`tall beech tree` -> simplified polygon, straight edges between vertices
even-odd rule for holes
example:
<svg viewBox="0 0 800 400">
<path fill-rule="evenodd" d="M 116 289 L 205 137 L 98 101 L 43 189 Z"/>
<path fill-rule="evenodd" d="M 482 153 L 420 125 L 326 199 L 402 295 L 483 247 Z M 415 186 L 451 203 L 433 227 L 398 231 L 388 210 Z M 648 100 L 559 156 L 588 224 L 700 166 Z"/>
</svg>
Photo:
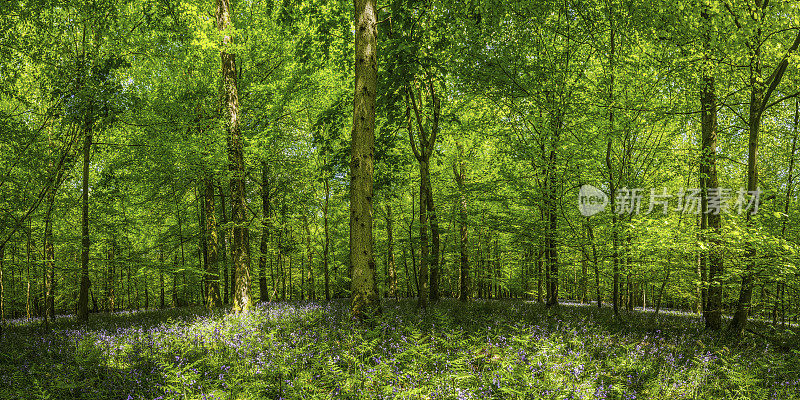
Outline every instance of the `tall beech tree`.
<svg viewBox="0 0 800 400">
<path fill-rule="evenodd" d="M 375 0 L 354 0 L 355 50 L 355 84 L 350 166 L 350 266 L 352 273 L 351 289 L 352 303 L 351 308 L 353 315 L 359 318 L 366 318 L 379 309 L 379 297 L 377 288 L 376 271 L 372 248 L 373 208 L 373 174 L 375 150 L 375 108 L 377 89 L 377 13 Z"/>
<path fill-rule="evenodd" d="M 749 97 L 747 118 L 748 136 L 747 191 L 753 193 L 759 189 L 758 156 L 762 118 L 767 109 L 785 99 L 781 98 L 771 102 L 772 95 L 780 84 L 789 65 L 790 59 L 797 51 L 800 44 L 800 29 L 798 29 L 794 39 L 772 70 L 771 74 L 765 79 L 763 75 L 764 65 L 764 40 L 772 35 L 767 30 L 768 14 L 772 11 L 769 0 L 754 0 L 752 5 L 747 2 L 750 9 L 743 13 L 750 19 L 742 20 L 736 10 L 726 6 L 738 28 L 745 24 L 753 24 L 754 28 L 749 31 L 750 35 L 746 42 L 748 59 Z M 753 243 L 749 242 L 747 246 L 747 264 L 742 276 L 740 290 L 735 312 L 730 325 L 731 330 L 740 335 L 744 331 L 751 311 L 753 290 L 757 265 L 757 252 Z M 748 225 L 753 224 L 750 212 L 746 216 Z"/>
<path fill-rule="evenodd" d="M 232 10 L 230 0 L 216 0 L 215 16 L 217 28 L 222 36 L 222 48 L 220 52 L 222 76 L 221 92 L 220 96 L 224 113 L 224 124 L 227 135 L 227 149 L 230 178 L 230 192 L 232 208 L 233 238 L 232 248 L 233 268 L 235 274 L 233 296 L 233 309 L 235 313 L 246 313 L 252 305 L 250 264 L 249 251 L 245 246 L 249 243 L 246 214 L 246 183 L 242 135 L 240 124 L 239 98 L 237 84 L 237 76 L 236 55 L 232 52 L 233 36 L 233 25 L 231 19 Z"/>
</svg>

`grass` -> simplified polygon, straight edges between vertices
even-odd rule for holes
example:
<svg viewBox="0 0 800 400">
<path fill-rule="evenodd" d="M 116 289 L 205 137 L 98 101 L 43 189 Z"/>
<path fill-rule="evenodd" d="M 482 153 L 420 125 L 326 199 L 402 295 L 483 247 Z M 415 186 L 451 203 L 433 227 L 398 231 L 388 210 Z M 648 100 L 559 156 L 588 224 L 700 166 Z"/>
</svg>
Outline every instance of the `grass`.
<svg viewBox="0 0 800 400">
<path fill-rule="evenodd" d="M 42 332 L 39 321 L 17 321 L 6 328 L 0 343 L 0 399 L 593 399 L 800 399 L 800 351 L 778 351 L 770 343 L 751 336 L 740 342 L 704 331 L 702 321 L 695 316 L 631 313 L 615 319 L 608 309 L 564 305 L 552 308 L 519 301 L 474 302 L 464 305 L 445 299 L 426 312 L 417 312 L 412 301 L 384 302 L 383 315 L 368 325 L 349 319 L 346 301 L 260 304 L 252 314 L 237 316 L 195 308 L 93 315 L 89 324 L 80 325 L 67 318 L 58 319 L 50 332 Z"/>
</svg>

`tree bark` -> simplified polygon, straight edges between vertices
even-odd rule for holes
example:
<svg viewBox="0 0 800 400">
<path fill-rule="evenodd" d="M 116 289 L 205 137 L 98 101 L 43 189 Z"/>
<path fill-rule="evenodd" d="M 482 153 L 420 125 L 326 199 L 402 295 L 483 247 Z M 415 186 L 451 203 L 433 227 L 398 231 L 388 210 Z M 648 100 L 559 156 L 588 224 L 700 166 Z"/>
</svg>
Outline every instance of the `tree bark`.
<svg viewBox="0 0 800 400">
<path fill-rule="evenodd" d="M 204 184 L 204 206 L 205 232 L 206 236 L 205 241 L 207 257 L 206 266 L 206 306 L 211 309 L 221 306 L 219 282 L 219 277 L 218 252 L 219 244 L 215 212 L 213 179 L 210 175 L 206 177 Z"/>
<path fill-rule="evenodd" d="M 393 297 L 397 299 L 398 295 L 397 288 L 397 279 L 394 253 L 393 232 L 393 219 L 391 206 L 387 202 L 386 207 L 387 240 L 387 270 L 386 285 L 388 289 L 387 297 L 391 298 Z"/>
<path fill-rule="evenodd" d="M 328 213 L 330 190 L 330 183 L 328 178 L 326 177 L 324 184 L 325 196 L 323 213 L 324 233 L 325 238 L 324 238 L 323 261 L 324 269 L 325 293 L 326 301 L 331 300 L 330 290 L 329 267 L 329 236 Z"/>
<path fill-rule="evenodd" d="M 5 243 L 0 243 L 0 328 L 5 321 L 6 312 L 5 295 L 4 272 L 4 261 L 5 247 Z"/>
<path fill-rule="evenodd" d="M 107 253 L 107 257 L 108 289 L 106 296 L 107 297 L 108 307 L 111 312 L 115 311 L 116 305 L 116 290 L 115 259 L 114 261 L 116 246 L 116 242 L 112 242 L 110 245 Z"/>
<path fill-rule="evenodd" d="M 428 132 L 425 128 L 421 112 L 422 102 L 422 93 L 419 97 L 419 106 L 414 93 L 415 89 L 409 84 L 406 89 L 407 115 L 407 128 L 412 151 L 419 165 L 420 177 L 420 256 L 420 298 L 417 307 L 426 308 L 428 298 L 435 302 L 439 297 L 439 230 L 437 217 L 432 195 L 430 176 L 430 160 L 439 131 L 440 102 L 435 90 L 433 80 L 429 79 L 427 83 L 427 90 L 432 108 L 432 123 Z M 411 114 L 412 108 L 415 116 L 418 138 L 414 138 Z M 430 229 L 431 239 L 431 248 L 428 247 L 428 229 Z M 419 141 L 419 147 L 415 142 Z"/>
<path fill-rule="evenodd" d="M 306 214 L 303 219 L 306 241 L 306 251 L 307 267 L 308 267 L 306 279 L 308 300 L 316 300 L 316 282 L 313 271 L 313 256 L 311 242 L 311 238 L 310 225 Z"/>
<path fill-rule="evenodd" d="M 718 248 L 718 240 L 714 238 L 710 240 L 705 236 L 707 229 L 714 235 L 719 234 L 721 227 L 721 217 L 719 210 L 709 213 L 708 206 L 709 189 L 719 190 L 716 165 L 717 129 L 717 110 L 715 88 L 715 79 L 712 72 L 710 48 L 711 42 L 710 32 L 711 26 L 711 18 L 705 6 L 701 12 L 701 17 L 705 22 L 704 28 L 705 66 L 702 80 L 701 101 L 701 119 L 702 141 L 700 170 L 701 187 L 703 199 L 702 208 L 704 222 L 701 227 L 710 250 L 702 255 L 707 259 L 708 271 L 708 286 L 705 303 L 703 309 L 707 328 L 715 330 L 719 329 L 721 325 L 722 305 L 722 284 L 720 280 L 724 272 L 723 261 Z M 701 268 L 706 267 L 701 262 Z"/>
<path fill-rule="evenodd" d="M 774 90 L 778 87 L 788 66 L 790 56 L 800 47 L 800 31 L 796 36 L 794 42 L 790 47 L 767 80 L 762 79 L 762 67 L 761 50 L 763 45 L 761 21 L 765 21 L 768 1 L 762 0 L 756 0 L 754 9 L 750 14 L 754 19 L 753 23 L 757 25 L 752 38 L 747 43 L 750 55 L 750 85 L 751 89 L 748 120 L 749 130 L 748 145 L 747 190 L 751 192 L 758 189 L 758 178 L 757 165 L 760 124 L 762 115 Z M 747 264 L 743 273 L 739 297 L 730 328 L 735 334 L 741 334 L 745 329 L 750 312 L 756 265 L 756 252 L 754 244 L 749 242 L 746 244 Z M 747 219 L 748 226 L 752 224 L 751 214 L 747 212 Z"/>
<path fill-rule="evenodd" d="M 27 252 L 26 275 L 26 317 L 31 319 L 31 284 L 30 265 L 32 261 L 31 256 L 31 247 L 32 225 L 31 220 L 29 220 L 29 227 L 27 231 L 27 244 L 26 248 Z"/>
<path fill-rule="evenodd" d="M 267 263 L 268 243 L 270 233 L 269 229 L 270 207 L 269 167 L 266 161 L 262 161 L 262 220 L 262 232 L 260 244 L 259 271 L 259 285 L 260 301 L 264 302 L 269 301 L 266 274 Z"/>
<path fill-rule="evenodd" d="M 615 31 L 612 29 L 610 33 L 610 44 L 609 63 L 611 72 L 609 90 L 609 135 L 606 152 L 605 160 L 609 175 L 610 207 L 612 214 L 612 271 L 613 275 L 612 292 L 612 299 L 613 311 L 616 316 L 619 312 L 619 282 L 618 221 L 615 202 L 616 192 L 612 162 L 611 157 L 614 134 L 614 110 L 611 106 L 614 101 L 614 81 Z"/>
<path fill-rule="evenodd" d="M 227 150 L 230 176 L 230 186 L 232 205 L 233 241 L 232 248 L 234 269 L 236 273 L 235 286 L 233 297 L 233 310 L 236 314 L 248 312 L 252 305 L 251 291 L 250 284 L 251 280 L 249 252 L 246 246 L 249 241 L 247 226 L 245 198 L 246 196 L 244 158 L 239 116 L 239 104 L 237 84 L 237 71 L 235 54 L 229 53 L 232 43 L 232 29 L 230 0 L 216 0 L 215 16 L 218 30 L 223 34 L 221 55 L 222 75 L 221 100 L 225 110 L 225 126 L 227 133 Z"/>
<path fill-rule="evenodd" d="M 351 311 L 356 318 L 365 318 L 379 310 L 375 263 L 373 257 L 372 241 L 373 211 L 372 203 L 373 195 L 375 104 L 377 88 L 377 33 L 376 0 L 354 0 L 355 12 L 355 85 L 353 123 L 351 139 L 350 181 L 350 262 L 352 274 L 351 289 L 352 300 Z"/>
<path fill-rule="evenodd" d="M 418 285 L 419 290 L 418 307 L 423 309 L 427 307 L 429 295 L 429 261 L 428 230 L 427 199 L 426 201 L 427 191 L 424 183 L 425 179 L 421 178 L 421 186 L 419 192 L 418 202 L 419 208 L 419 226 L 420 248 L 420 257 L 419 268 L 417 276 L 419 282 Z M 420 174 L 423 175 L 423 169 L 427 169 L 421 161 L 420 166 Z"/>
<path fill-rule="evenodd" d="M 795 111 L 793 125 L 793 132 L 791 152 L 790 154 L 786 193 L 784 205 L 784 213 L 782 221 L 781 236 L 786 239 L 786 232 L 788 217 L 793 187 L 795 154 L 797 149 L 798 129 L 798 122 L 800 122 L 800 101 L 796 97 L 795 102 Z M 781 313 L 780 314 L 782 327 L 785 327 L 785 302 L 786 282 L 779 282 L 780 304 Z"/>
<path fill-rule="evenodd" d="M 440 291 L 439 287 L 440 279 L 440 237 L 438 221 L 436 209 L 433 200 L 432 187 L 430 181 L 429 170 L 427 176 L 427 182 L 426 187 L 428 192 L 426 196 L 428 214 L 431 233 L 430 273 L 430 301 L 438 301 L 440 297 Z"/>
<path fill-rule="evenodd" d="M 165 298 L 164 275 L 164 266 L 165 268 L 164 259 L 163 247 L 159 249 L 159 276 L 160 298 L 159 305 L 160 309 L 165 309 Z"/>
<path fill-rule="evenodd" d="M 226 195 L 221 187 L 220 192 L 221 219 L 220 248 L 222 263 L 223 289 L 224 292 L 223 297 L 223 304 L 229 304 L 229 293 L 233 291 L 230 290 L 228 268 L 228 247 L 227 245 L 229 237 L 227 226 L 228 222 L 226 204 Z"/>
<path fill-rule="evenodd" d="M 459 231 L 460 245 L 459 297 L 459 300 L 463 302 L 468 301 L 470 296 L 470 281 L 468 257 L 467 251 L 468 247 L 467 208 L 467 202 L 465 185 L 466 175 L 466 170 L 462 146 L 459 142 L 457 145 L 458 157 L 457 163 L 454 163 L 453 170 L 459 193 L 458 206 Z"/>
<path fill-rule="evenodd" d="M 85 129 L 85 139 L 83 153 L 82 195 L 82 242 L 81 265 L 80 291 L 78 300 L 77 319 L 80 321 L 88 321 L 88 306 L 90 282 L 89 277 L 89 259 L 90 241 L 89 234 L 88 191 L 89 167 L 92 137 L 91 127 L 87 126 Z"/>
</svg>

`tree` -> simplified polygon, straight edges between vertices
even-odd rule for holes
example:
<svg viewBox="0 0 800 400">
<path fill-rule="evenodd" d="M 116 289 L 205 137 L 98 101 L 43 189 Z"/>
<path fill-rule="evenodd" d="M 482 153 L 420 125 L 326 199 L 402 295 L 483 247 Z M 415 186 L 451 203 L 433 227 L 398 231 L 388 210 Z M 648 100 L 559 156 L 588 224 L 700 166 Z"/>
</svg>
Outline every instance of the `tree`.
<svg viewBox="0 0 800 400">
<path fill-rule="evenodd" d="M 374 138 L 375 124 L 375 105 L 377 90 L 377 21 L 375 0 L 355 0 L 355 85 L 350 167 L 350 261 L 352 273 L 351 292 L 352 300 L 351 311 L 355 317 L 366 318 L 379 309 L 375 264 L 372 253 L 373 199 Z"/>
<path fill-rule="evenodd" d="M 750 97 L 748 103 L 749 107 L 747 120 L 748 132 L 747 191 L 754 194 L 759 189 L 758 160 L 759 137 L 763 114 L 769 107 L 778 103 L 783 99 L 770 103 L 771 96 L 782 80 L 789 64 L 789 59 L 797 50 L 800 45 L 800 30 L 796 35 L 793 42 L 788 48 L 767 79 L 761 75 L 764 67 L 763 42 L 769 35 L 765 35 L 767 16 L 769 10 L 769 0 L 754 0 L 753 9 L 748 13 L 752 20 L 744 23 L 751 23 L 756 25 L 747 41 Z M 740 290 L 735 312 L 730 327 L 735 333 L 740 334 L 744 331 L 750 312 L 757 260 L 756 250 L 753 243 L 748 243 L 747 256 L 748 262 L 742 277 Z M 728 7 L 728 11 L 732 14 L 737 27 L 741 27 L 741 23 L 735 11 Z M 747 213 L 747 224 L 752 224 L 751 213 Z"/>
<path fill-rule="evenodd" d="M 214 196 L 214 182 L 209 173 L 203 182 L 204 186 L 203 201 L 204 213 L 206 252 L 207 252 L 205 288 L 206 294 L 206 306 L 209 308 L 215 308 L 221 305 L 219 282 L 219 277 L 218 252 L 219 244 L 216 219 Z"/>
<path fill-rule="evenodd" d="M 465 301 L 469 300 L 470 294 L 470 287 L 469 264 L 467 251 L 468 247 L 467 208 L 467 200 L 465 190 L 466 170 L 463 149 L 463 145 L 457 141 L 457 160 L 453 165 L 453 171 L 454 177 L 458 186 L 458 211 L 459 233 L 460 268 L 459 277 L 459 301 Z"/>
<path fill-rule="evenodd" d="M 721 215 L 708 209 L 709 193 L 720 193 L 716 164 L 717 134 L 717 106 L 715 86 L 714 70 L 711 59 L 711 34 L 713 26 L 707 4 L 704 4 L 701 12 L 704 53 L 702 71 L 700 99 L 701 107 L 701 149 L 700 172 L 701 189 L 703 198 L 702 202 L 701 231 L 708 232 L 716 236 L 720 234 L 721 224 Z M 711 329 L 719 329 L 721 324 L 722 306 L 722 292 L 723 260 L 719 251 L 718 240 L 714 239 L 710 243 L 710 250 L 701 255 L 701 268 L 705 268 L 703 264 L 707 259 L 708 265 L 708 279 L 707 300 L 703 310 L 706 326 Z"/>
<path fill-rule="evenodd" d="M 225 116 L 224 123 L 227 135 L 228 158 L 230 177 L 230 192 L 232 207 L 233 239 L 232 249 L 234 269 L 237 277 L 234 282 L 233 309 L 235 313 L 244 313 L 248 312 L 252 304 L 250 289 L 250 263 L 249 252 L 247 248 L 249 232 L 246 226 L 246 204 L 245 171 L 242 139 L 239 116 L 239 99 L 237 87 L 237 77 L 236 58 L 235 54 L 229 52 L 232 44 L 233 25 L 231 21 L 231 9 L 230 0 L 216 0 L 215 16 L 218 30 L 222 33 L 222 48 L 220 52 L 222 70 L 221 101 Z"/>
</svg>

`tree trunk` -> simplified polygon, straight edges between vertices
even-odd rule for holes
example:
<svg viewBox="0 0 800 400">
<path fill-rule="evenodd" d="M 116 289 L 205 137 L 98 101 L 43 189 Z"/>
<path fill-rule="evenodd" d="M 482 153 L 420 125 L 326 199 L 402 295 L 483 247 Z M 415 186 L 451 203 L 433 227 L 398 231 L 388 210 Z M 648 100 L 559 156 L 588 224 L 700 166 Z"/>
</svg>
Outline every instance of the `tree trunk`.
<svg viewBox="0 0 800 400">
<path fill-rule="evenodd" d="M 798 130 L 798 122 L 800 122 L 800 101 L 796 97 L 795 102 L 795 111 L 793 125 L 793 131 L 792 144 L 789 162 L 786 195 L 784 205 L 784 215 L 782 219 L 781 237 L 786 238 L 786 231 L 788 219 L 788 215 L 791 199 L 793 187 L 794 169 L 794 161 L 797 148 Z M 780 314 L 782 327 L 785 327 L 785 313 L 786 309 L 785 304 L 785 300 L 786 282 L 780 282 Z"/>
<path fill-rule="evenodd" d="M 4 264 L 5 244 L 0 242 L 0 326 L 1 328 L 5 321 L 6 312 L 5 307 L 5 296 L 4 273 Z"/>
<path fill-rule="evenodd" d="M 434 301 L 439 299 L 439 230 L 437 217 L 432 195 L 430 176 L 430 159 L 434 149 L 439 130 L 440 103 L 435 90 L 433 79 L 429 78 L 427 82 L 427 92 L 430 98 L 428 102 L 432 107 L 432 121 L 429 132 L 425 129 L 421 112 L 422 102 L 422 93 L 419 97 L 420 104 L 418 105 L 415 96 L 415 90 L 410 82 L 406 89 L 407 117 L 407 129 L 413 154 L 418 162 L 420 174 L 420 254 L 420 297 L 418 303 L 418 308 L 426 308 L 428 297 Z M 411 113 L 412 108 L 415 116 L 418 136 L 416 141 L 412 129 Z M 428 231 L 429 227 L 431 235 L 431 248 L 428 247 Z M 415 144 L 418 139 L 419 145 Z"/>
<path fill-rule="evenodd" d="M 412 295 L 411 274 L 410 276 L 407 260 L 407 248 L 403 246 L 403 258 L 404 270 L 406 281 L 406 297 L 411 297 Z"/>
<path fill-rule="evenodd" d="M 710 53 L 711 39 L 710 34 L 711 18 L 706 7 L 701 12 L 701 18 L 705 21 L 704 42 L 705 53 L 704 57 L 705 65 L 702 81 L 701 99 L 701 128 L 702 132 L 700 173 L 701 187 L 703 199 L 702 204 L 701 229 L 703 240 L 709 244 L 709 251 L 704 253 L 702 257 L 706 262 L 700 264 L 705 272 L 705 265 L 708 265 L 708 282 L 703 310 L 707 328 L 715 330 L 719 329 L 721 325 L 722 305 L 722 284 L 720 280 L 724 272 L 723 261 L 718 248 L 718 241 L 715 237 L 709 241 L 706 235 L 709 229 L 712 235 L 719 234 L 721 227 L 721 216 L 719 210 L 708 210 L 709 190 L 713 195 L 719 191 L 716 163 L 717 110 L 715 88 L 715 79 L 710 70 L 711 66 Z M 700 282 L 705 285 L 706 281 Z"/>
<path fill-rule="evenodd" d="M 198 264 L 197 269 L 202 272 L 200 276 L 199 288 L 200 296 L 200 301 L 204 307 L 208 307 L 207 278 L 208 278 L 206 273 L 209 269 L 208 254 L 208 237 L 206 229 L 205 200 L 205 176 L 200 176 L 198 180 L 198 186 L 202 184 L 202 187 L 196 187 L 194 192 L 197 219 L 198 225 L 197 246 Z"/>
<path fill-rule="evenodd" d="M 355 86 L 353 124 L 351 142 L 350 179 L 350 262 L 352 274 L 351 288 L 352 302 L 351 308 L 353 315 L 359 318 L 367 317 L 379 308 L 375 265 L 372 250 L 372 242 L 373 210 L 372 205 L 373 189 L 375 107 L 377 84 L 377 33 L 376 0 L 354 0 L 356 29 L 355 46 Z"/>
<path fill-rule="evenodd" d="M 31 319 L 31 284 L 30 265 L 32 261 L 31 256 L 31 247 L 32 225 L 31 220 L 29 220 L 29 226 L 27 238 L 27 252 L 26 275 L 26 317 Z"/>
<path fill-rule="evenodd" d="M 393 232 L 393 220 L 391 207 L 387 201 L 386 208 L 387 240 L 387 270 L 386 284 L 388 289 L 387 297 L 398 299 L 397 284 L 397 279 L 394 253 Z"/>
<path fill-rule="evenodd" d="M 206 276 L 205 280 L 206 286 L 205 290 L 206 294 L 206 306 L 211 309 L 221 306 L 219 282 L 218 250 L 219 244 L 215 212 L 214 195 L 214 186 L 212 176 L 207 176 L 204 183 L 204 205 L 205 233 L 206 237 L 205 244 L 207 256 L 206 263 Z"/>
<path fill-rule="evenodd" d="M 54 316 L 54 298 L 55 294 L 54 277 L 54 263 L 55 253 L 52 236 L 52 211 L 55 199 L 55 190 L 51 190 L 48 194 L 48 205 L 45 219 L 44 246 L 45 270 L 45 280 L 46 284 L 45 289 L 45 323 L 46 329 L 49 329 L 48 320 L 53 320 Z"/>
<path fill-rule="evenodd" d="M 160 309 L 165 309 L 165 298 L 164 275 L 164 257 L 163 248 L 160 248 L 159 253 L 159 276 L 160 296 L 160 300 L 159 305 Z"/>
<path fill-rule="evenodd" d="M 306 215 L 305 214 L 303 220 L 305 229 L 306 241 L 306 254 L 308 270 L 308 273 L 306 277 L 306 282 L 308 286 L 307 290 L 307 294 L 308 300 L 316 300 L 316 282 L 313 271 L 313 256 L 311 242 L 311 235 L 309 223 Z"/>
<path fill-rule="evenodd" d="M 325 196 L 323 213 L 324 235 L 323 264 L 324 268 L 325 292 L 326 301 L 331 300 L 330 290 L 329 267 L 329 236 L 328 213 L 330 190 L 330 182 L 328 177 L 325 177 L 324 184 Z"/>
<path fill-rule="evenodd" d="M 89 236 L 88 191 L 89 167 L 92 137 L 91 127 L 87 125 L 85 133 L 85 140 L 83 152 L 82 198 L 82 242 L 81 265 L 80 291 L 78 301 L 77 317 L 79 321 L 88 321 L 88 308 L 90 281 L 89 280 L 89 260 L 90 240 Z"/>
<path fill-rule="evenodd" d="M 465 165 L 462 145 L 457 142 L 458 158 L 457 163 L 453 163 L 453 170 L 459 193 L 458 206 L 459 217 L 460 259 L 459 284 L 459 301 L 468 301 L 470 296 L 470 281 L 468 257 L 467 251 L 468 247 L 467 208 L 467 201 L 465 185 L 466 175 L 466 169 Z"/>
<path fill-rule="evenodd" d="M 758 187 L 757 156 L 761 114 L 762 112 L 761 105 L 763 101 L 763 85 L 761 78 L 760 43 L 751 45 L 753 54 L 750 66 L 750 82 L 751 88 L 748 123 L 749 127 L 748 154 L 747 177 L 748 175 L 747 188 L 748 192 L 755 191 Z M 756 253 L 755 246 L 749 241 L 746 245 L 746 257 L 747 263 L 743 273 L 739 297 L 733 319 L 730 326 L 732 331 L 741 334 L 745 328 L 750 312 L 754 279 L 754 273 L 756 266 Z M 752 226 L 750 212 L 747 212 L 747 224 Z M 758 32 L 756 41 L 760 36 L 760 28 L 757 28 Z"/>
<path fill-rule="evenodd" d="M 179 307 L 179 300 L 177 283 L 178 277 L 176 270 L 178 265 L 177 254 L 175 254 L 173 261 L 172 285 L 172 307 Z"/>
<path fill-rule="evenodd" d="M 557 235 L 556 188 L 556 175 L 554 170 L 556 161 L 556 149 L 554 148 L 550 151 L 546 203 L 546 219 L 545 246 L 547 265 L 547 292 L 548 296 L 546 305 L 558 305 L 558 261 L 556 237 Z M 556 146 L 557 139 L 552 145 Z"/>
<path fill-rule="evenodd" d="M 419 290 L 418 307 L 426 309 L 429 295 L 429 263 L 428 230 L 428 225 L 427 202 L 426 197 L 428 192 L 424 182 L 426 180 L 421 178 L 419 194 L 419 217 L 420 259 L 418 277 L 419 282 L 418 285 Z M 423 175 L 422 171 L 427 169 L 424 162 L 420 162 L 420 174 Z"/>
<path fill-rule="evenodd" d="M 269 167 L 266 161 L 262 161 L 262 232 L 260 244 L 259 271 L 259 285 L 260 301 L 264 302 L 269 301 L 266 274 L 269 233 L 270 203 Z"/>
<path fill-rule="evenodd" d="M 114 261 L 116 243 L 112 242 L 108 250 L 107 257 L 108 288 L 106 296 L 110 311 L 115 311 L 116 307 L 116 296 L 115 288 L 116 290 L 115 259 Z"/>
<path fill-rule="evenodd" d="M 440 291 L 439 287 L 440 279 L 440 237 L 438 221 L 436 209 L 433 200 L 432 189 L 430 181 L 429 171 L 427 177 L 428 182 L 426 185 L 428 192 L 426 196 L 428 214 L 431 233 L 430 273 L 430 301 L 438 301 L 440 297 Z"/>
<path fill-rule="evenodd" d="M 758 189 L 758 174 L 757 169 L 758 145 L 761 117 L 773 92 L 779 85 L 788 66 L 790 57 L 800 46 L 800 31 L 796 36 L 794 42 L 787 51 L 770 76 L 766 81 L 762 78 L 762 62 L 761 58 L 762 40 L 762 30 L 761 25 L 765 18 L 769 1 L 756 0 L 754 9 L 750 14 L 756 27 L 753 31 L 753 36 L 747 43 L 750 55 L 750 86 L 751 90 L 748 120 L 749 129 L 748 152 L 748 164 L 747 168 L 748 176 L 747 189 L 751 194 Z M 750 312 L 756 265 L 756 250 L 754 244 L 749 242 L 746 244 L 747 264 L 743 273 L 739 297 L 734 315 L 730 327 L 734 333 L 740 334 L 744 331 Z M 752 226 L 751 212 L 747 212 L 747 219 L 748 226 Z"/>
<path fill-rule="evenodd" d="M 228 256 L 227 245 L 229 236 L 227 226 L 228 221 L 227 216 L 226 201 L 225 203 L 226 195 L 223 189 L 220 189 L 221 217 L 221 223 L 222 225 L 220 237 L 220 249 L 222 261 L 223 291 L 224 289 L 223 304 L 229 304 L 229 291 Z"/>
<path fill-rule="evenodd" d="M 225 112 L 225 126 L 227 133 L 227 150 L 230 175 L 230 186 L 232 205 L 233 239 L 232 249 L 234 268 L 236 272 L 235 288 L 233 298 L 233 310 L 235 314 L 248 312 L 252 304 L 250 285 L 250 261 L 247 247 L 248 239 L 245 198 L 246 197 L 243 149 L 239 117 L 239 103 L 237 85 L 237 70 L 235 58 L 235 54 L 229 53 L 232 45 L 232 37 L 231 6 L 229 0 L 216 0 L 215 16 L 218 30 L 223 34 L 221 55 L 222 75 L 221 101 Z"/>
<path fill-rule="evenodd" d="M 408 246 L 410 250 L 411 260 L 412 273 L 414 282 L 414 286 L 416 290 L 416 296 L 420 298 L 420 282 L 418 278 L 418 271 L 415 251 L 412 239 L 413 227 L 413 223 L 416 215 L 415 208 L 415 197 L 416 197 L 415 193 L 412 188 L 411 199 L 411 206 L 412 206 L 409 224 L 408 239 Z"/>
<path fill-rule="evenodd" d="M 590 222 L 589 217 L 586 217 L 585 224 L 586 222 L 587 236 L 589 241 L 592 248 L 592 262 L 595 276 L 596 294 L 596 302 L 598 308 L 602 308 L 602 301 L 601 284 L 599 266 L 599 261 L 597 255 L 596 244 L 591 223 Z"/>
<path fill-rule="evenodd" d="M 187 299 L 185 291 L 186 289 L 186 271 L 185 254 L 184 241 L 182 233 L 182 227 L 183 229 L 181 213 L 179 208 L 177 194 L 175 200 L 176 214 L 178 222 L 179 234 L 180 247 L 181 253 L 181 266 L 183 282 L 181 287 L 184 291 L 184 296 L 182 300 L 176 290 L 174 294 L 176 306 L 180 305 L 181 300 L 185 301 Z M 176 285 L 175 280 L 172 284 Z M 122 283 L 122 277 L 120 277 L 121 281 Z M 177 280 L 177 274 L 176 277 Z"/>
<path fill-rule="evenodd" d="M 616 194 L 615 189 L 614 173 L 611 156 L 613 140 L 615 135 L 614 126 L 614 110 L 611 106 L 614 101 L 614 80 L 615 32 L 612 28 L 610 32 L 610 44 L 609 62 L 611 74 L 609 88 L 609 135 L 606 152 L 605 160 L 609 175 L 610 204 L 610 208 L 612 215 L 612 271 L 613 275 L 612 294 L 613 311 L 615 315 L 619 313 L 619 267 L 618 238 L 618 221 L 615 203 Z"/>
</svg>

